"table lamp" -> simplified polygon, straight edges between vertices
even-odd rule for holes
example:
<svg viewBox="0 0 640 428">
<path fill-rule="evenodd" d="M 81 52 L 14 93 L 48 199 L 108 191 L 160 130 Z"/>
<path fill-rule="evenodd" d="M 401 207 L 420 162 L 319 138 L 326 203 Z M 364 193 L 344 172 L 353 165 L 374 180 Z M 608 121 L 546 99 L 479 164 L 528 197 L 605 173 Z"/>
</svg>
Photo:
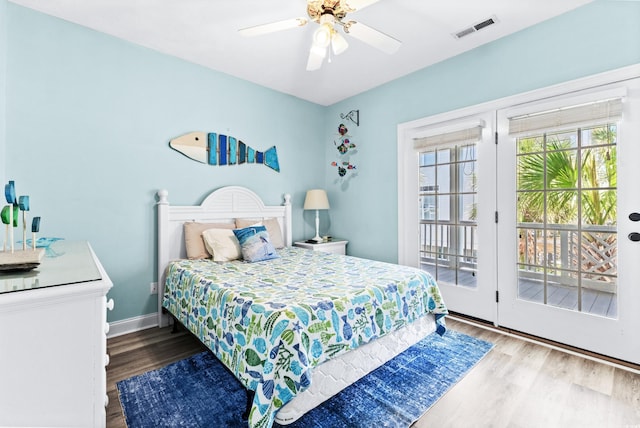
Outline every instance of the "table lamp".
<svg viewBox="0 0 640 428">
<path fill-rule="evenodd" d="M 317 242 L 322 242 L 322 239 L 319 235 L 319 210 L 326 210 L 330 208 L 329 202 L 325 190 L 319 189 L 313 189 L 307 191 L 306 195 L 303 210 L 316 210 L 315 221 L 315 226 L 316 232 L 315 237 L 310 240 Z"/>
</svg>

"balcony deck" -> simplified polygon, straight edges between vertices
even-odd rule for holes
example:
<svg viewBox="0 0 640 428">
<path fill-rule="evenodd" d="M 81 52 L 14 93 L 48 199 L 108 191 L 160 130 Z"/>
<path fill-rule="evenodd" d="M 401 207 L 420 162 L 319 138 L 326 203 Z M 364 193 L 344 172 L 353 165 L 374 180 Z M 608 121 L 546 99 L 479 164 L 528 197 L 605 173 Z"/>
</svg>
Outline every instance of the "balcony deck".
<svg viewBox="0 0 640 428">
<path fill-rule="evenodd" d="M 616 294 L 607 292 L 584 288 L 581 290 L 582 296 L 582 305 L 581 312 L 613 318 L 617 318 L 617 301 Z M 574 286 L 567 286 L 551 284 L 547 284 L 547 304 L 553 306 L 578 311 L 578 288 Z M 538 281 L 521 279 L 519 284 L 518 295 L 520 299 L 539 303 L 543 303 L 544 299 L 544 286 L 542 282 Z"/>
<path fill-rule="evenodd" d="M 582 305 L 581 312 L 612 318 L 617 318 L 617 297 L 614 293 L 582 288 Z M 547 305 L 578 311 L 578 291 L 577 287 L 547 284 Z M 456 277 L 456 271 L 439 266 L 437 281 L 472 288 L 476 286 L 476 276 L 474 271 L 466 270 L 459 270 Z M 520 299 L 537 303 L 544 303 L 544 284 L 540 281 L 521 278 L 518 287 L 518 295 Z M 421 268 L 435 276 L 432 264 L 422 263 Z M 444 298 L 446 303 L 446 294 Z"/>
</svg>

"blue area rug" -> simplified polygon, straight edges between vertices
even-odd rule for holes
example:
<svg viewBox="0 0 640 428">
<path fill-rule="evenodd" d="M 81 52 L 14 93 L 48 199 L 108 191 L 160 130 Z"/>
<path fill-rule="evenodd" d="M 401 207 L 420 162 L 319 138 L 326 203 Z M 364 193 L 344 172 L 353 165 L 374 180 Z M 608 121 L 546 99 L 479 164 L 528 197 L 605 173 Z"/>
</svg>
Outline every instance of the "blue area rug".
<svg viewBox="0 0 640 428">
<path fill-rule="evenodd" d="M 423 414 L 447 391 L 458 381 L 494 346 L 490 343 L 449 329 L 442 338 L 434 333 L 307 414 L 294 423 L 286 426 L 292 428 L 369 427 L 373 426 L 408 427 Z M 232 374 L 208 352 L 203 352 L 165 367 L 116 383 L 128 428 L 173 427 L 227 427 L 231 428 L 248 426 L 241 418 L 246 402 L 245 390 Z"/>
</svg>

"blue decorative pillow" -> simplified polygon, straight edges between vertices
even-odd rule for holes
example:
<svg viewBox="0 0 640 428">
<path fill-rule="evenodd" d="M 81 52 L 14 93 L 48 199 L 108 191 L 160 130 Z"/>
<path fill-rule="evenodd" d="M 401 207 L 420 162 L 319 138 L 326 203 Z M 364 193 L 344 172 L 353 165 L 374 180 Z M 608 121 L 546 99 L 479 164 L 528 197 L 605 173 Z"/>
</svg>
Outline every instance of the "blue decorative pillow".
<svg viewBox="0 0 640 428">
<path fill-rule="evenodd" d="M 248 262 L 256 262 L 266 260 L 274 259 L 279 257 L 274 247 L 271 243 L 265 226 L 252 226 L 240 229 L 234 229 L 233 232 L 238 240 L 241 248 L 243 259 Z"/>
</svg>

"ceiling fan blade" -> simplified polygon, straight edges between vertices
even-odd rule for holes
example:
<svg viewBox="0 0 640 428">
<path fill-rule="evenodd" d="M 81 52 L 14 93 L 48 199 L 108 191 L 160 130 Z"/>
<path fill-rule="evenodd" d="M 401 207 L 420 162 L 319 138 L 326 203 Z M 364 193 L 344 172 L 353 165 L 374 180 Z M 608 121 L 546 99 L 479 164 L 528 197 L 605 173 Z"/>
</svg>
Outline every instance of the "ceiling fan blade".
<svg viewBox="0 0 640 428">
<path fill-rule="evenodd" d="M 378 49 L 388 54 L 393 54 L 399 49 L 402 43 L 398 40 L 390 36 L 361 23 L 353 21 L 349 21 L 344 27 L 345 32 L 353 37 Z"/>
<path fill-rule="evenodd" d="M 347 0 L 343 2 L 346 3 L 347 8 L 349 12 L 354 12 L 352 11 L 360 10 L 377 2 L 381 0 Z"/>
<path fill-rule="evenodd" d="M 239 33 L 246 37 L 261 35 L 284 30 L 304 26 L 307 22 L 307 18 L 293 18 L 286 20 L 280 21 L 249 27 L 238 30 Z"/>
<path fill-rule="evenodd" d="M 324 59 L 326 55 L 327 47 L 319 46 L 315 44 L 312 44 L 309 54 L 308 61 L 306 69 L 307 71 L 311 71 L 318 70 L 322 65 Z"/>
</svg>

